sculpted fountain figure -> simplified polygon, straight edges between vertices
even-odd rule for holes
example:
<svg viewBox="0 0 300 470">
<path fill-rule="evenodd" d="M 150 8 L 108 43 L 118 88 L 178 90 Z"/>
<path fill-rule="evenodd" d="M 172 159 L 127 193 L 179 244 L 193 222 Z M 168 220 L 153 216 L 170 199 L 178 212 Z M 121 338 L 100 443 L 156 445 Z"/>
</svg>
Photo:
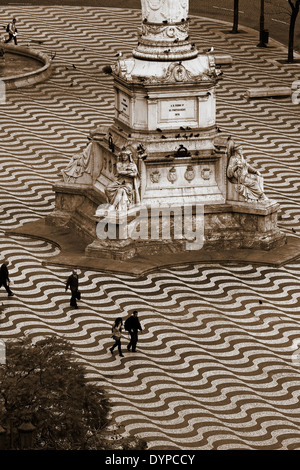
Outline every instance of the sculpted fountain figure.
<svg viewBox="0 0 300 470">
<path fill-rule="evenodd" d="M 232 139 L 229 138 L 227 150 L 228 159 L 227 176 L 230 182 L 234 184 L 238 193 L 244 198 L 245 202 L 265 202 L 269 200 L 264 193 L 263 178 L 260 173 L 246 161 L 243 155 L 242 147 L 240 145 L 236 145 Z"/>
</svg>

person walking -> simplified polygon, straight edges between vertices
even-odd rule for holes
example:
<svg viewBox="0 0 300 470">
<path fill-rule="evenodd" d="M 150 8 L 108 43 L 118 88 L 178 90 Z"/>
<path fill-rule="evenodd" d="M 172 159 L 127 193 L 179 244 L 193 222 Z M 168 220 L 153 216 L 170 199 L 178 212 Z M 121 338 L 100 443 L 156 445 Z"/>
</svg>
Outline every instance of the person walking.
<svg viewBox="0 0 300 470">
<path fill-rule="evenodd" d="M 6 30 L 9 35 L 8 39 L 4 42 L 6 43 L 11 42 L 9 41 L 14 40 L 15 45 L 17 45 L 17 34 L 18 32 L 16 26 L 16 18 L 13 18 L 12 22 L 7 25 L 7 29 Z"/>
<path fill-rule="evenodd" d="M 79 284 L 78 275 L 76 271 L 77 270 L 73 270 L 72 274 L 68 277 L 66 285 L 66 292 L 70 286 L 71 293 L 70 306 L 73 308 L 78 309 L 77 300 L 78 299 L 80 298 L 80 294 L 78 288 Z"/>
<path fill-rule="evenodd" d="M 8 294 L 8 296 L 12 296 L 14 295 L 9 286 L 10 281 L 9 276 L 8 268 L 7 267 L 9 263 L 7 260 L 5 260 L 0 269 L 0 288 L 3 285 L 6 290 Z"/>
<path fill-rule="evenodd" d="M 122 353 L 121 346 L 121 341 L 122 331 L 123 321 L 121 317 L 118 317 L 115 321 L 113 326 L 112 327 L 112 337 L 115 341 L 115 342 L 111 348 L 109 349 L 112 354 L 113 354 L 113 352 L 116 347 L 118 348 L 119 356 L 124 357 Z"/>
<path fill-rule="evenodd" d="M 138 340 L 138 330 L 142 331 L 142 328 L 140 322 L 138 318 L 138 312 L 134 309 L 131 316 L 126 319 L 124 324 L 125 330 L 129 332 L 130 337 L 130 341 L 128 345 L 127 344 L 127 349 L 129 352 L 132 347 L 132 352 L 136 352 L 136 347 Z"/>
</svg>

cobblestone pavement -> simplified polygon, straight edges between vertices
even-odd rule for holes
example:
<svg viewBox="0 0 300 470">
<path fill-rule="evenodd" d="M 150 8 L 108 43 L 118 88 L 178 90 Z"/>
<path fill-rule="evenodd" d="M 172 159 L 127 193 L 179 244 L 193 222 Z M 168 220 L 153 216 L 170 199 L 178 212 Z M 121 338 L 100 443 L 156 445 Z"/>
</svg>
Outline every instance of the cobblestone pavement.
<svg viewBox="0 0 300 470">
<path fill-rule="evenodd" d="M 0 338 L 7 340 L 26 334 L 35 341 L 47 334 L 61 335 L 72 343 L 79 358 L 87 367 L 89 376 L 105 386 L 112 400 L 114 422 L 129 433 L 147 438 L 150 449 L 220 449 L 300 449 L 300 363 L 298 359 L 300 282 L 300 262 L 276 269 L 269 266 L 188 264 L 138 277 L 83 270 L 80 275 L 82 298 L 79 310 L 69 310 L 69 296 L 63 289 L 69 271 L 63 267 L 47 266 L 47 259 L 60 252 L 58 248 L 43 241 L 5 235 L 5 231 L 45 216 L 55 207 L 52 185 L 72 155 L 86 147 L 88 131 L 101 124 L 112 122 L 114 100 L 111 78 L 102 73 L 102 67 L 112 62 L 117 52 L 130 53 L 137 40 L 136 29 L 140 22 L 140 12 L 135 10 L 82 7 L 51 7 L 9 6 L 0 8 L 3 25 L 14 15 L 18 16 L 20 45 L 33 47 L 50 55 L 56 53 L 52 77 L 43 84 L 8 92 L 6 104 L 0 105 L 1 224 L 0 235 L 1 257 L 11 260 L 10 274 L 16 296 L 8 299 L 4 290 L 0 290 L 0 302 L 4 309 L 0 316 Z M 224 68 L 223 78 L 218 85 L 217 121 L 221 130 L 243 144 L 247 159 L 263 173 L 267 195 L 281 204 L 280 224 L 283 230 L 297 238 L 300 230 L 299 157 L 300 105 L 293 104 L 291 98 L 247 100 L 247 87 L 270 85 L 291 85 L 300 75 L 300 65 L 289 65 L 278 62 L 286 57 L 286 50 L 273 41 L 267 49 L 256 48 L 257 33 L 247 30 L 238 35 L 228 34 L 227 24 L 193 17 L 190 32 L 200 51 L 214 45 L 217 54 L 230 53 L 234 60 L 232 67 Z M 138 309 L 143 328 L 136 354 L 125 352 L 125 357 L 111 356 L 107 349 L 111 346 L 110 327 L 116 316 L 125 316 L 133 307 Z"/>
</svg>

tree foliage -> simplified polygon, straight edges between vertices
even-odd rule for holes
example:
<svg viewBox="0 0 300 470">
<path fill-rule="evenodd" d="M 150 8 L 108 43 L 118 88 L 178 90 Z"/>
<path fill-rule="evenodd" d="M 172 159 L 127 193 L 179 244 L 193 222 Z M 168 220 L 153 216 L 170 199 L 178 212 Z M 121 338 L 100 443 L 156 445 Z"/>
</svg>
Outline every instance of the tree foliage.
<svg viewBox="0 0 300 470">
<path fill-rule="evenodd" d="M 8 429 L 13 422 L 13 428 L 17 429 L 23 422 L 30 421 L 35 427 L 35 449 L 106 449 L 111 447 L 118 448 L 145 448 L 145 443 L 137 439 L 123 438 L 108 439 L 107 430 L 109 423 L 110 404 L 103 387 L 89 381 L 86 377 L 86 372 L 82 364 L 76 359 L 70 344 L 63 339 L 52 336 L 32 344 L 29 339 L 23 339 L 6 343 L 6 364 L 0 366 L 0 424 Z"/>
</svg>

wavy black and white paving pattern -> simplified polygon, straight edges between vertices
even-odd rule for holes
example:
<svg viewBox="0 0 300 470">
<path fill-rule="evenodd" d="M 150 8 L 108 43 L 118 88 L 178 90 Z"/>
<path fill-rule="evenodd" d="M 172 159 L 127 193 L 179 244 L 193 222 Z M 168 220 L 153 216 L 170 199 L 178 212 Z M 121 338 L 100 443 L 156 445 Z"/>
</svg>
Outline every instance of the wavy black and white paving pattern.
<svg viewBox="0 0 300 470">
<path fill-rule="evenodd" d="M 111 63 L 119 50 L 128 55 L 137 43 L 136 29 L 141 19 L 139 10 L 78 7 L 34 7 L 13 5 L 0 8 L 3 24 L 14 15 L 18 16 L 20 44 L 34 47 L 50 55 L 55 54 L 53 75 L 47 82 L 8 93 L 6 105 L 0 105 L 1 259 L 8 258 L 15 297 L 8 299 L 4 290 L 0 290 L 0 303 L 5 307 L 0 317 L 1 339 L 8 340 L 25 334 L 36 340 L 49 334 L 61 335 L 72 343 L 80 361 L 87 367 L 89 377 L 105 386 L 111 398 L 114 422 L 133 435 L 145 436 L 151 449 L 300 449 L 300 361 L 297 356 L 300 340 L 300 262 L 277 269 L 270 267 L 232 264 L 227 266 L 188 264 L 138 277 L 85 271 L 80 272 L 81 299 L 79 311 L 69 310 L 69 296 L 63 288 L 69 271 L 63 267 L 47 266 L 47 258 L 59 253 L 59 249 L 43 241 L 4 236 L 5 231 L 45 216 L 54 208 L 53 184 L 71 156 L 85 147 L 90 130 L 100 124 L 112 122 L 114 98 L 111 79 L 101 72 L 103 65 Z M 284 58 L 285 51 L 280 44 L 264 51 L 256 47 L 257 35 L 250 31 L 237 35 L 228 35 L 224 24 L 194 17 L 191 24 L 191 34 L 200 50 L 214 45 L 216 53 L 231 54 L 234 60 L 232 67 L 226 68 L 217 88 L 217 117 L 219 127 L 243 144 L 246 156 L 264 174 L 267 193 L 281 204 L 280 225 L 285 232 L 297 236 L 300 229 L 299 174 L 300 143 L 299 139 L 300 105 L 293 105 L 290 99 L 270 99 L 250 101 L 246 98 L 247 88 L 271 83 L 289 86 L 299 77 L 300 69 L 298 65 L 281 65 L 275 60 Z M 125 316 L 134 308 L 138 309 L 143 328 L 136 355 L 126 353 L 122 359 L 107 352 L 111 344 L 110 327 L 116 316 Z"/>
</svg>

